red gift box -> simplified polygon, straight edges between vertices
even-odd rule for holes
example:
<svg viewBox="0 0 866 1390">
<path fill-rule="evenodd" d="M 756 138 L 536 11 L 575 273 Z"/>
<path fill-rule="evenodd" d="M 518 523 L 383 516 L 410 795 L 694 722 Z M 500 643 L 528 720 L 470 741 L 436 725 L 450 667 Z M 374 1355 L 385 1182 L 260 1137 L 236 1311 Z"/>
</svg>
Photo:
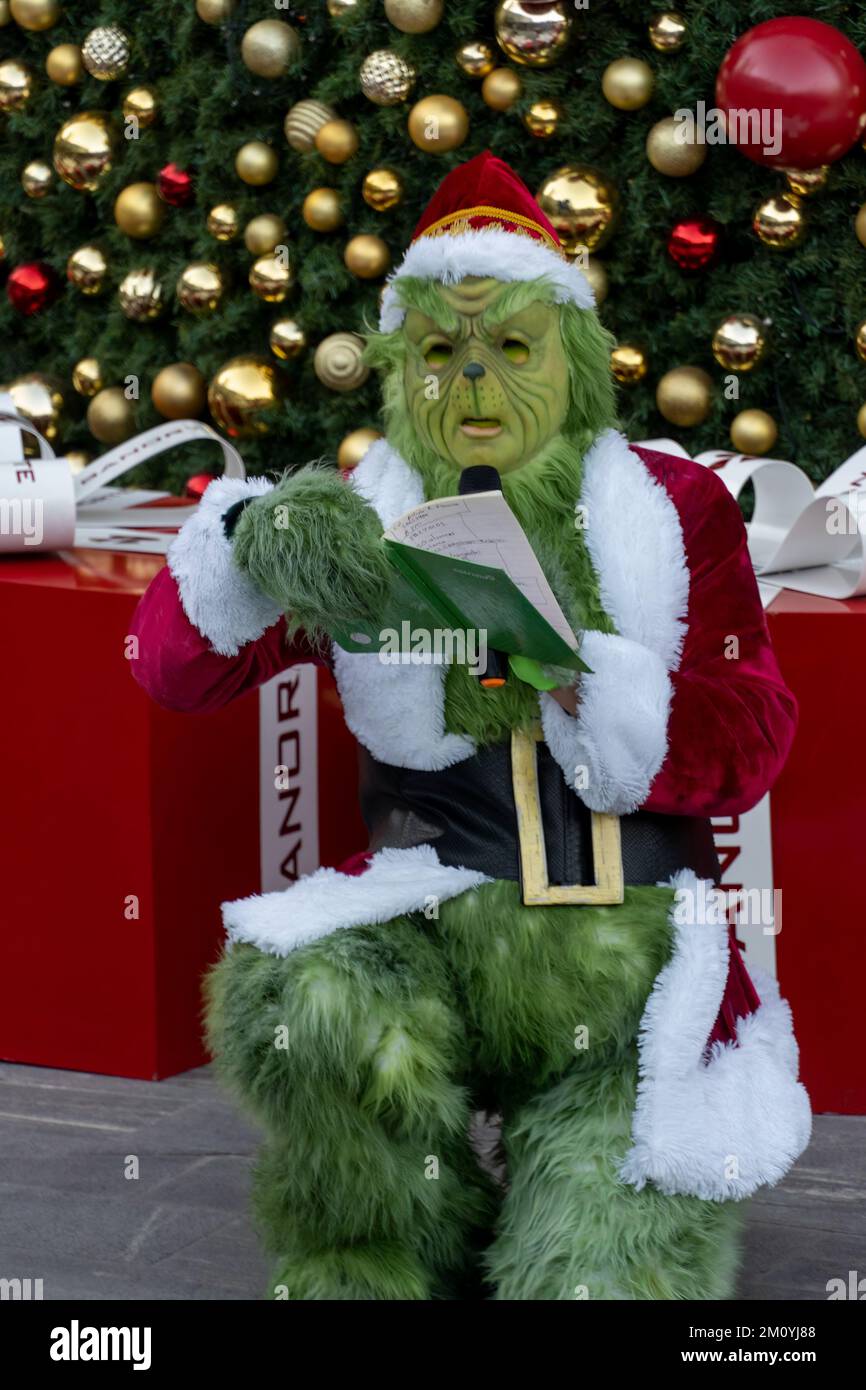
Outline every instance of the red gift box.
<svg viewBox="0 0 866 1390">
<path fill-rule="evenodd" d="M 296 667 L 216 713 L 195 716 L 162 711 L 136 686 L 125 659 L 132 612 L 162 558 L 101 551 L 78 551 L 70 561 L 46 554 L 0 559 L 0 639 L 7 657 L 0 701 L 4 734 L 3 783 L 0 827 L 4 920 L 0 941 L 0 1057 L 7 1060 L 142 1078 L 161 1078 L 207 1061 L 201 1035 L 201 979 L 223 940 L 220 902 L 283 885 L 320 864 L 336 864 L 366 841 L 355 805 L 355 753 L 330 676 L 323 668 Z M 275 767 L 287 768 L 286 786 L 276 787 Z"/>
</svg>

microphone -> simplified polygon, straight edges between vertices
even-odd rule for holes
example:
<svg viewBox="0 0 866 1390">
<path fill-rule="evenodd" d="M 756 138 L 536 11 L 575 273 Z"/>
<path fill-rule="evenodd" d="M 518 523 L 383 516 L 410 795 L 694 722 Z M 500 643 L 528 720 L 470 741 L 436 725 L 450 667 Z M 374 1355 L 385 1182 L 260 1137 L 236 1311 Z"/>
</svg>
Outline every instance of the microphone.
<svg viewBox="0 0 866 1390">
<path fill-rule="evenodd" d="M 502 491 L 501 477 L 497 469 L 489 465 L 474 465 L 463 470 L 459 479 L 458 492 L 461 496 L 493 491 Z M 508 669 L 508 657 L 504 653 L 488 649 L 487 654 L 487 664 L 484 672 L 477 676 L 484 689 L 496 689 L 506 685 Z"/>
</svg>

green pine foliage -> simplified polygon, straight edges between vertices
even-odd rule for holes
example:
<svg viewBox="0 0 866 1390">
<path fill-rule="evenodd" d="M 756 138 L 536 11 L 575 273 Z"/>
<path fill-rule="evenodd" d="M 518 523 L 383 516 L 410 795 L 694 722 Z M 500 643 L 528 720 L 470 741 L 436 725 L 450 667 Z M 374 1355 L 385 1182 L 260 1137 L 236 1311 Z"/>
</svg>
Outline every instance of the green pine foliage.
<svg viewBox="0 0 866 1390">
<path fill-rule="evenodd" d="M 858 146 L 833 168 L 827 188 L 809 200 L 807 237 L 793 252 L 770 251 L 751 232 L 751 216 L 761 199 L 784 188 L 783 176 L 751 163 L 733 149 L 713 147 L 703 168 L 689 179 L 667 179 L 649 166 L 643 145 L 651 124 L 679 108 L 713 100 L 715 73 L 731 42 L 754 23 L 790 12 L 790 0 L 683 0 L 689 39 L 676 54 L 655 53 L 646 26 L 654 7 L 636 0 L 596 0 L 574 12 L 575 40 L 565 58 L 553 69 L 521 70 L 524 97 L 508 114 L 491 111 L 453 59 L 459 43 L 493 36 L 493 0 L 450 0 L 441 26 L 425 36 L 403 36 L 388 23 L 380 0 L 364 0 L 336 19 L 322 0 L 276 7 L 267 0 L 240 0 L 229 23 L 218 29 L 198 20 L 193 0 L 104 0 L 99 6 L 68 4 L 54 29 L 32 34 L 11 23 L 0 30 L 0 54 L 26 62 L 37 80 L 30 103 L 0 125 L 0 230 L 6 246 L 6 267 L 43 258 L 63 277 L 69 253 L 97 238 L 111 257 L 111 282 L 102 296 L 87 300 L 70 285 L 47 311 L 25 319 L 0 302 L 0 382 L 37 369 L 62 380 L 70 400 L 60 444 L 99 452 L 84 422 L 85 402 L 71 391 L 70 370 L 80 357 L 97 356 L 108 384 L 139 377 L 138 428 L 158 423 L 149 388 L 160 367 L 191 360 L 208 376 L 239 352 L 268 353 L 268 326 L 282 312 L 301 320 L 311 345 L 300 361 L 287 365 L 288 398 L 269 434 L 241 445 L 251 472 L 278 470 L 323 456 L 333 458 L 342 435 L 359 426 L 379 424 L 379 387 L 372 377 L 359 391 L 337 394 L 319 384 L 311 364 L 315 344 L 334 330 L 358 330 L 375 321 L 380 283 L 359 281 L 342 264 L 349 235 L 379 233 L 398 260 L 430 195 L 446 171 L 487 147 L 512 164 L 534 191 L 550 171 L 571 160 L 597 165 L 617 182 L 624 204 L 619 227 L 601 254 L 611 284 L 601 319 L 619 340 L 644 342 L 651 364 L 646 380 L 620 395 L 620 414 L 632 439 L 675 435 L 690 452 L 727 443 L 730 418 L 747 405 L 768 409 L 780 424 L 776 454 L 796 460 L 819 480 L 857 447 L 856 411 L 866 399 L 866 368 L 855 356 L 852 333 L 866 315 L 865 250 L 854 237 L 853 217 L 866 196 L 866 155 Z M 20 170 L 32 158 L 50 159 L 54 135 L 64 119 L 80 108 L 119 112 L 124 91 L 142 82 L 156 87 L 161 107 L 157 123 L 123 144 L 115 166 L 94 194 L 78 193 L 58 180 L 44 200 L 30 200 L 19 187 Z M 386 46 L 407 57 L 419 71 L 413 99 L 441 91 L 463 101 L 470 115 L 470 137 L 460 150 L 438 157 L 417 150 L 406 134 L 407 106 L 379 109 L 360 93 L 357 70 L 366 53 Z M 216 243 L 204 225 L 212 205 L 237 201 L 243 221 L 261 212 L 278 212 L 287 222 L 298 283 L 283 306 L 263 305 L 246 286 L 251 259 L 242 242 Z M 132 242 L 114 226 L 112 203 L 126 183 L 153 178 L 170 160 L 194 173 L 196 193 L 192 206 L 168 209 L 161 233 L 148 242 Z M 114 22 L 126 29 L 134 46 L 127 75 L 117 83 L 86 79 L 72 89 L 55 86 L 44 73 L 45 56 L 56 43 L 82 42 L 91 26 Z M 360 149 L 343 167 L 289 149 L 281 128 L 289 106 L 310 95 L 326 101 L 358 126 Z M 725 401 L 709 344 L 717 322 L 735 310 L 770 319 L 771 354 L 741 381 L 740 402 Z M 681 363 L 705 367 L 719 386 L 711 417 L 698 429 L 675 430 L 655 410 L 655 383 L 666 370 Z M 303 36 L 303 55 L 285 78 L 269 81 L 249 73 L 240 59 L 240 40 L 251 23 L 271 16 L 295 23 Z M 666 237 L 675 219 L 708 212 L 725 227 L 721 258 L 710 272 L 683 274 L 667 256 Z M 176 305 L 172 288 L 186 262 L 213 259 L 231 275 L 232 290 L 216 314 L 196 319 Z M 644 56 L 657 73 L 653 100 L 637 113 L 617 112 L 601 96 L 601 75 L 608 62 L 625 55 Z M 119 311 L 115 287 L 128 269 L 149 264 L 159 269 L 169 308 L 155 323 L 131 324 Z M 269 140 L 281 155 L 278 178 L 264 188 L 247 188 L 234 172 L 234 152 L 249 139 Z M 336 186 L 346 202 L 346 226 L 331 235 L 314 234 L 300 218 L 304 196 L 319 185 Z M 862 50 L 866 50 L 866 8 L 827 0 L 801 0 L 795 10 L 838 26 Z M 403 204 L 379 215 L 361 199 L 362 177 L 378 164 L 399 170 L 407 187 Z M 542 95 L 560 101 L 564 114 L 557 135 L 542 142 L 526 132 L 519 114 Z M 184 453 L 142 469 L 142 479 L 180 489 L 186 475 L 212 459 Z"/>
</svg>

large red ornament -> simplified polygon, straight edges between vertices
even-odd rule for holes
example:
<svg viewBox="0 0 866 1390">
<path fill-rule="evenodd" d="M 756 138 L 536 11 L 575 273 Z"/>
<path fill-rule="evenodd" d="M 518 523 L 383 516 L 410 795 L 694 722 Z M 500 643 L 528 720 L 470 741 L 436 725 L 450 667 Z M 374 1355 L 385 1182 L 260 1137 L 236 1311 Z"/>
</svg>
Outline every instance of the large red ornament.
<svg viewBox="0 0 866 1390">
<path fill-rule="evenodd" d="M 217 475 L 208 473 L 201 473 L 192 476 L 188 479 L 185 485 L 184 495 L 188 498 L 199 501 L 207 488 Z"/>
<path fill-rule="evenodd" d="M 157 189 L 162 199 L 171 206 L 184 206 L 190 202 L 194 194 L 193 182 L 190 174 L 173 163 L 169 163 L 160 170 L 157 179 Z"/>
<path fill-rule="evenodd" d="M 719 247 L 721 230 L 719 224 L 709 217 L 682 219 L 673 225 L 668 236 L 667 245 L 668 253 L 681 270 L 700 270 L 708 267 L 716 255 Z"/>
<path fill-rule="evenodd" d="M 7 295 L 14 309 L 25 315 L 33 315 L 45 308 L 59 294 L 60 282 L 51 267 L 41 262 L 23 263 L 12 270 L 7 280 Z"/>
<path fill-rule="evenodd" d="M 742 35 L 727 53 L 717 75 L 715 101 L 721 111 L 756 112 L 754 122 L 741 117 L 738 131 L 728 122 L 728 137 L 750 160 L 771 167 L 810 169 L 834 162 L 845 154 L 866 126 L 866 64 L 855 46 L 835 27 L 810 18 L 786 17 L 764 22 Z M 765 122 L 774 112 L 781 111 L 781 139 L 766 138 L 757 128 L 762 112 Z"/>
</svg>

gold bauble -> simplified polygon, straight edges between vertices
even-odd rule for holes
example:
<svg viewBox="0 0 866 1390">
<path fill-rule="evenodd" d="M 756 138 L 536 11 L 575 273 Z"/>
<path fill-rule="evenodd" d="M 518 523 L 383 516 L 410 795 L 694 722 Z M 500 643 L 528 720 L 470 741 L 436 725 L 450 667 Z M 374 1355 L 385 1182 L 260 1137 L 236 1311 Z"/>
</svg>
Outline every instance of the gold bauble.
<svg viewBox="0 0 866 1390">
<path fill-rule="evenodd" d="M 386 17 L 395 28 L 406 34 L 423 34 L 431 31 L 440 23 L 444 12 L 444 0 L 385 0 L 384 6 Z"/>
<path fill-rule="evenodd" d="M 12 19 L 10 5 L 10 0 L 0 0 L 0 27 L 4 27 L 10 23 Z"/>
<path fill-rule="evenodd" d="M 679 49 L 685 40 L 687 29 L 686 22 L 678 12 L 662 12 L 655 15 L 650 22 L 648 32 L 651 44 L 657 51 L 666 52 L 673 52 Z"/>
<path fill-rule="evenodd" d="M 246 143 L 238 150 L 235 159 L 235 171 L 246 184 L 253 186 L 261 186 L 272 182 L 278 172 L 279 162 L 278 157 L 272 146 L 262 141 L 255 140 Z"/>
<path fill-rule="evenodd" d="M 857 354 L 861 361 L 866 362 L 866 320 L 862 320 L 855 330 L 855 347 Z"/>
<path fill-rule="evenodd" d="M 207 398 L 207 386 L 204 376 L 192 363 L 180 362 L 166 366 L 158 372 L 151 385 L 151 397 L 154 407 L 164 418 L 173 419 L 193 418 L 203 413 Z"/>
<path fill-rule="evenodd" d="M 123 99 L 122 110 L 124 118 L 135 117 L 140 128 L 146 128 L 152 125 L 156 119 L 158 107 L 156 93 L 151 87 L 139 86 L 129 90 Z"/>
<path fill-rule="evenodd" d="M 82 59 L 85 67 L 90 75 L 101 81 L 115 80 L 124 74 L 128 65 L 130 53 L 130 41 L 128 35 L 119 26 L 113 24 L 92 29 L 87 35 L 82 46 Z"/>
<path fill-rule="evenodd" d="M 339 20 L 343 16 L 353 11 L 357 4 L 357 0 L 327 0 L 327 6 L 328 12 L 331 17 Z"/>
<path fill-rule="evenodd" d="M 66 268 L 67 280 L 86 296 L 98 295 L 102 290 L 108 270 L 108 260 L 101 246 L 91 243 L 87 243 L 73 251 L 68 258 Z"/>
<path fill-rule="evenodd" d="M 826 186 L 830 170 L 830 165 L 822 165 L 809 170 L 791 169 L 784 170 L 789 191 L 800 197 L 810 196 Z"/>
<path fill-rule="evenodd" d="M 866 203 L 859 208 L 855 221 L 855 232 L 858 239 L 862 245 L 866 246 Z"/>
<path fill-rule="evenodd" d="M 278 244 L 284 243 L 287 237 L 287 228 L 283 219 L 274 214 L 259 214 L 248 222 L 244 230 L 244 239 L 247 250 L 256 257 L 270 254 Z"/>
<path fill-rule="evenodd" d="M 740 453 L 753 456 L 766 454 L 774 445 L 778 436 L 778 429 L 774 419 L 769 413 L 755 408 L 741 411 L 734 417 L 730 427 L 730 437 L 735 449 Z"/>
<path fill-rule="evenodd" d="M 349 272 L 362 279 L 373 279 L 384 275 L 389 267 L 391 260 L 390 251 L 385 241 L 376 235 L 364 234 L 353 237 L 346 246 L 344 254 L 344 262 Z"/>
<path fill-rule="evenodd" d="M 476 78 L 483 78 L 493 71 L 495 64 L 495 58 L 493 50 L 488 43 L 480 41 L 474 41 L 462 45 L 455 54 L 455 60 L 458 66 L 465 75 Z"/>
<path fill-rule="evenodd" d="M 685 366 L 669 370 L 657 383 L 656 400 L 659 411 L 668 422 L 681 427 L 690 427 L 700 424 L 707 418 L 712 404 L 712 381 L 708 374 L 700 368 Z"/>
<path fill-rule="evenodd" d="M 467 138 L 469 127 L 468 115 L 462 103 L 451 97 L 439 94 L 423 98 L 413 106 L 408 119 L 408 131 L 411 139 L 418 148 L 433 154 L 443 154 L 461 146 Z"/>
<path fill-rule="evenodd" d="M 189 264 L 183 269 L 176 283 L 176 296 L 182 307 L 189 312 L 198 315 L 210 314 L 217 309 L 226 291 L 226 279 L 219 267 L 211 262 L 197 261 Z"/>
<path fill-rule="evenodd" d="M 515 62 L 532 67 L 547 67 L 559 60 L 569 42 L 572 18 L 565 2 L 540 5 L 520 0 L 501 0 L 495 12 L 495 35 L 500 48 Z"/>
<path fill-rule="evenodd" d="M 34 199 L 41 199 L 49 192 L 53 181 L 53 171 L 49 165 L 41 160 L 32 160 L 22 169 L 21 184 L 26 195 Z"/>
<path fill-rule="evenodd" d="M 549 138 L 555 134 L 561 117 L 561 107 L 545 98 L 532 104 L 523 116 L 523 122 L 529 132 L 537 138 Z"/>
<path fill-rule="evenodd" d="M 210 210 L 207 220 L 207 230 L 217 241 L 226 242 L 233 240 L 239 234 L 240 226 L 238 211 L 233 204 L 224 203 L 216 205 Z"/>
<path fill-rule="evenodd" d="M 296 152 L 307 153 L 312 150 L 316 133 L 321 126 L 337 118 L 333 108 L 319 101 L 308 99 L 297 103 L 289 110 L 284 121 L 284 131 L 287 142 Z"/>
<path fill-rule="evenodd" d="M 281 360 L 289 360 L 298 357 L 306 346 L 307 339 L 304 330 L 296 320 L 289 318 L 276 320 L 271 326 L 269 337 L 269 346 L 274 355 Z"/>
<path fill-rule="evenodd" d="M 278 19 L 265 19 L 253 24 L 245 33 L 241 42 L 241 57 L 244 64 L 253 74 L 269 79 L 276 79 L 284 76 L 292 62 L 301 54 L 301 41 L 297 30 L 287 23 Z"/>
<path fill-rule="evenodd" d="M 46 58 L 45 67 L 48 78 L 59 86 L 72 86 L 80 81 L 84 71 L 81 50 L 77 44 L 65 43 L 52 48 Z"/>
<path fill-rule="evenodd" d="M 594 257 L 587 257 L 586 264 L 583 268 L 583 272 L 594 294 L 596 306 L 600 306 L 606 299 L 608 292 L 608 277 L 603 264 Z"/>
<path fill-rule="evenodd" d="M 50 441 L 57 439 L 64 403 L 63 394 L 56 379 L 36 372 L 20 376 L 2 389 L 12 397 L 16 411 L 26 419 Z"/>
<path fill-rule="evenodd" d="M 43 31 L 55 26 L 60 15 L 60 5 L 57 0 L 11 0 L 10 6 L 11 16 L 22 29 L 33 31 Z"/>
<path fill-rule="evenodd" d="M 613 61 L 607 67 L 602 76 L 602 91 L 605 98 L 616 109 L 630 111 L 642 108 L 651 98 L 654 85 L 654 74 L 649 65 L 642 59 L 625 57 Z"/>
<path fill-rule="evenodd" d="M 95 396 L 104 386 L 101 367 L 97 359 L 93 357 L 87 357 L 79 360 L 72 369 L 72 384 L 74 389 L 78 394 L 88 398 Z"/>
<path fill-rule="evenodd" d="M 284 254 L 269 254 L 257 258 L 250 269 L 248 278 L 250 286 L 256 296 L 266 302 L 273 303 L 282 302 L 286 297 L 294 282 L 294 273 L 290 263 Z"/>
<path fill-rule="evenodd" d="M 65 454 L 66 461 L 73 476 L 81 473 L 84 469 L 92 460 L 92 456 L 88 451 L 76 449 L 67 451 Z"/>
<path fill-rule="evenodd" d="M 356 389 L 368 379 L 370 369 L 363 361 L 364 342 L 358 335 L 347 332 L 338 332 L 328 336 L 318 344 L 314 357 L 314 368 L 317 378 L 329 389 L 344 392 Z"/>
<path fill-rule="evenodd" d="M 362 427 L 351 432 L 344 437 L 338 447 L 337 458 L 338 467 L 343 470 L 351 470 L 358 465 L 372 444 L 383 437 L 379 431 L 369 427 Z"/>
<path fill-rule="evenodd" d="M 403 196 L 403 181 L 397 173 L 387 168 L 376 168 L 367 173 L 362 186 L 362 195 L 366 204 L 378 212 L 383 212 L 400 203 Z"/>
<path fill-rule="evenodd" d="M 116 386 L 105 388 L 98 392 L 91 401 L 87 411 L 87 423 L 91 432 L 97 440 L 106 445 L 115 445 L 123 442 L 135 432 L 135 417 L 134 404 L 125 395 L 123 388 Z"/>
<path fill-rule="evenodd" d="M 491 109 L 502 111 L 510 109 L 519 98 L 522 91 L 522 83 L 518 74 L 509 68 L 495 68 L 483 80 L 481 92 L 484 101 Z"/>
<path fill-rule="evenodd" d="M 650 130 L 646 139 L 646 150 L 649 161 L 657 171 L 671 177 L 686 177 L 697 171 L 706 159 L 707 145 L 695 142 L 682 141 L 677 137 L 684 127 L 673 117 L 666 117 L 656 123 Z"/>
<path fill-rule="evenodd" d="M 202 21 L 211 25 L 219 25 L 225 22 L 232 14 L 235 8 L 236 0 L 196 0 L 196 13 Z"/>
<path fill-rule="evenodd" d="M 857 415 L 857 428 L 862 437 L 866 437 L 866 402 L 859 409 Z"/>
<path fill-rule="evenodd" d="M 102 178 L 113 166 L 117 143 L 116 131 L 108 117 L 100 111 L 82 111 L 72 116 L 63 123 L 54 139 L 53 160 L 55 170 L 64 181 L 78 191 L 94 191 Z"/>
<path fill-rule="evenodd" d="M 243 438 L 267 432 L 268 425 L 262 414 L 279 406 L 285 395 L 285 378 L 269 359 L 254 355 L 241 355 L 226 362 L 214 376 L 208 389 L 208 405 L 215 422 L 232 438 Z"/>
<path fill-rule="evenodd" d="M 302 206 L 302 216 L 305 223 L 315 231 L 324 232 L 332 231 L 341 225 L 344 219 L 339 194 L 333 188 L 321 187 L 314 190 L 306 197 Z"/>
<path fill-rule="evenodd" d="M 138 182 L 126 186 L 115 200 L 114 209 L 115 222 L 121 231 L 135 239 L 147 239 L 157 234 L 161 228 L 165 213 L 165 204 L 159 197 L 155 185 L 148 182 Z"/>
<path fill-rule="evenodd" d="M 314 141 L 316 150 L 327 162 L 338 165 L 346 162 L 358 151 L 359 139 L 355 128 L 348 120 L 336 119 L 325 123 L 317 132 Z"/>
<path fill-rule="evenodd" d="M 642 346 L 635 344 L 619 344 L 612 350 L 610 359 L 612 373 L 617 382 L 623 385 L 633 385 L 638 383 L 646 376 L 648 369 L 647 353 Z"/>
<path fill-rule="evenodd" d="M 14 59 L 0 60 L 0 111 L 9 112 L 21 110 L 26 104 L 30 97 L 32 89 L 32 77 L 29 69 L 23 64 Z"/>
<path fill-rule="evenodd" d="M 162 286 L 158 279 L 154 269 L 146 267 L 130 271 L 125 275 L 118 288 L 118 297 L 122 313 L 132 321 L 139 322 L 147 321 L 158 317 L 164 307 Z"/>
<path fill-rule="evenodd" d="M 589 251 L 596 250 L 606 242 L 614 229 L 619 215 L 619 196 L 613 184 L 600 171 L 582 164 L 564 165 L 548 176 L 536 194 L 540 206 L 554 227 L 566 251 L 574 252 L 582 245 Z"/>
<path fill-rule="evenodd" d="M 791 194 L 781 194 L 768 199 L 759 206 L 754 215 L 752 226 L 761 241 L 766 245 L 774 249 L 789 249 L 797 245 L 802 239 L 805 233 L 805 217 L 798 198 Z"/>
<path fill-rule="evenodd" d="M 718 326 L 712 340 L 712 353 L 719 365 L 728 370 L 738 372 L 749 372 L 763 357 L 766 347 L 766 337 L 763 323 L 756 316 L 746 313 L 729 314 Z"/>
<path fill-rule="evenodd" d="M 406 100 L 416 81 L 416 70 L 397 54 L 389 50 L 383 49 L 374 51 L 364 59 L 359 74 L 361 90 L 370 101 L 381 106 L 394 106 Z"/>
</svg>

